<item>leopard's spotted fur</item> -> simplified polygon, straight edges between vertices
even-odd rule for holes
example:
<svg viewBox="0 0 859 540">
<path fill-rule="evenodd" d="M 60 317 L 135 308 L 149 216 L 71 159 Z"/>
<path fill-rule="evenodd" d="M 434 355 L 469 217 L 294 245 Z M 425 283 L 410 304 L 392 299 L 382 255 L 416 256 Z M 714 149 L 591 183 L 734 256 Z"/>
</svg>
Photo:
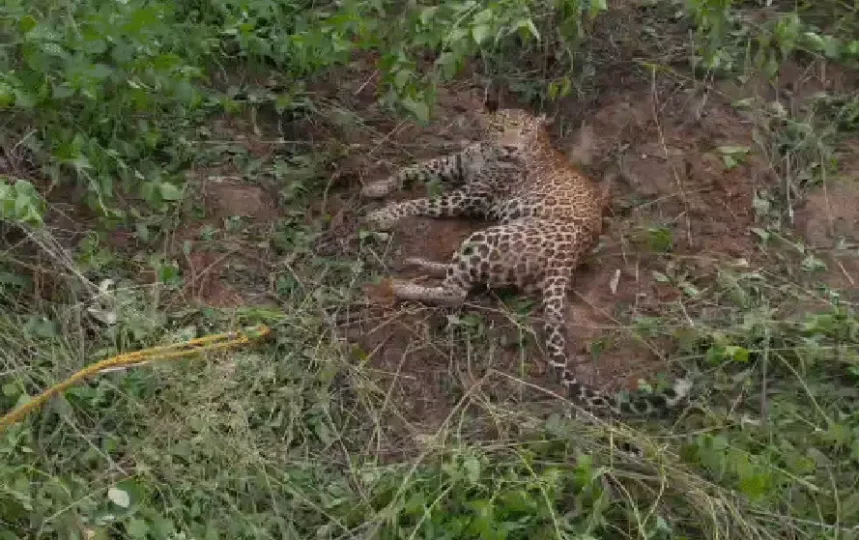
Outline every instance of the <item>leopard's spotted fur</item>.
<svg viewBox="0 0 859 540">
<path fill-rule="evenodd" d="M 594 412 L 646 414 L 681 403 L 689 384 L 682 380 L 663 393 L 637 396 L 631 400 L 621 402 L 581 382 L 568 367 L 564 320 L 565 307 L 575 268 L 596 244 L 602 227 L 603 194 L 601 189 L 568 161 L 550 142 L 544 116 L 536 117 L 519 109 L 503 109 L 483 116 L 483 140 L 468 146 L 462 151 L 402 169 L 395 175 L 366 186 L 361 193 L 370 198 L 383 197 L 409 182 L 438 180 L 457 187 L 454 191 L 437 196 L 392 203 L 370 213 L 365 221 L 373 228 L 384 231 L 406 216 L 452 217 L 465 216 L 488 219 L 500 223 L 473 234 L 465 240 L 449 264 L 414 258 L 408 261 L 444 279 L 441 286 L 431 287 L 408 283 L 394 283 L 394 293 L 398 298 L 448 305 L 461 304 L 473 285 L 482 284 L 492 287 L 516 286 L 525 292 L 540 294 L 543 304 L 549 362 L 574 401 Z"/>
</svg>

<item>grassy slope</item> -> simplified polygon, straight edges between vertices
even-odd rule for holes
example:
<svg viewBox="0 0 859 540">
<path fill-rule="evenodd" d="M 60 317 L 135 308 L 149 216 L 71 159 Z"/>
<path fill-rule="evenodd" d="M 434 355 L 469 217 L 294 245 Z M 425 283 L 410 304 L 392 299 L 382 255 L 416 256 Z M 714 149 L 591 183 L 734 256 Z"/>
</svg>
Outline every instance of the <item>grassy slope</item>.
<svg viewBox="0 0 859 540">
<path fill-rule="evenodd" d="M 259 347 L 212 356 L 208 362 L 186 361 L 109 374 L 76 389 L 0 437 L 0 538 L 135 538 L 852 538 L 859 518 L 859 422 L 855 384 L 859 322 L 848 296 L 820 285 L 818 260 L 828 255 L 803 247 L 767 213 L 759 230 L 765 243 L 750 267 L 722 264 L 686 278 L 665 277 L 688 297 L 661 305 L 657 318 L 622 318 L 622 326 L 700 372 L 704 394 L 694 410 L 677 421 L 614 427 L 563 419 L 556 401 L 530 397 L 519 404 L 489 384 L 504 376 L 479 368 L 490 364 L 495 339 L 487 319 L 466 310 L 449 325 L 428 329 L 429 344 L 461 369 L 452 370 L 445 412 L 431 432 L 411 430 L 414 396 L 398 394 L 369 351 L 344 343 L 340 321 L 360 311 L 362 288 L 390 246 L 370 235 L 347 250 L 322 249 L 336 241 L 324 232 L 329 224 L 305 218 L 308 207 L 328 198 L 331 183 L 324 167 L 350 151 L 336 144 L 318 144 L 312 154 L 298 146 L 283 156 L 256 154 L 236 132 L 221 133 L 211 124 L 197 135 L 208 140 L 190 162 L 197 179 L 236 175 L 276 189 L 282 196 L 277 216 L 264 221 L 223 219 L 202 194 L 168 217 L 146 217 L 136 232 L 139 245 L 118 246 L 106 240 L 79 244 L 77 262 L 90 278 L 118 278 L 117 325 L 107 330 L 89 317 L 76 279 L 58 279 L 61 300 L 42 300 L 31 292 L 45 289 L 40 278 L 20 292 L 8 286 L 0 322 L 2 409 L 97 358 L 111 353 L 223 330 L 230 325 L 264 322 L 274 328 L 274 340 Z M 184 306 L 193 269 L 184 263 L 183 246 L 192 241 L 213 251 L 237 254 L 241 263 L 225 270 L 239 291 L 267 290 L 271 306 L 221 310 Z M 775 167 L 786 154 L 811 169 L 835 140 L 817 136 L 835 122 L 800 115 L 774 121 L 761 107 Z M 304 127 L 355 126 L 342 106 L 325 101 Z M 633 438 L 647 449 L 643 460 L 624 455 L 612 443 Z M 772 207 L 794 200 L 775 189 L 760 197 Z M 142 287 L 136 278 L 151 268 L 159 283 Z M 33 256 L 10 251 L 17 273 Z M 660 254 L 667 266 L 682 266 L 682 254 Z M 56 270 L 56 260 L 50 257 L 38 264 Z M 850 102 L 826 110 L 849 111 Z"/>
</svg>

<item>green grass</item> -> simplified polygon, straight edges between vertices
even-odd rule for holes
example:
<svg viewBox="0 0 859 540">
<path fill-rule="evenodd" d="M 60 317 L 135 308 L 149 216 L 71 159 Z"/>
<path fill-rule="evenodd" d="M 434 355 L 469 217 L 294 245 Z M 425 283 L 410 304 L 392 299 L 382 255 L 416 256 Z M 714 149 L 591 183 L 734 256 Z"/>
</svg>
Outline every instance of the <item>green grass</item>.
<svg viewBox="0 0 859 540">
<path fill-rule="evenodd" d="M 701 538 L 844 537 L 859 517 L 855 487 L 859 477 L 859 423 L 854 411 L 857 399 L 859 320 L 843 308 L 787 321 L 774 297 L 789 305 L 812 296 L 769 275 L 722 275 L 714 293 L 697 301 L 723 305 L 722 314 L 691 329 L 666 308 L 658 332 L 680 342 L 677 354 L 705 371 L 707 394 L 698 402 L 704 412 L 693 412 L 676 424 L 608 428 L 487 399 L 482 387 L 464 389 L 443 425 L 417 442 L 399 437 L 394 428 L 399 412 L 369 367 L 358 362 L 351 348 L 331 340 L 335 332 L 318 315 L 341 304 L 315 300 L 328 286 L 316 283 L 310 295 L 294 293 L 280 312 L 247 311 L 235 323 L 268 322 L 275 340 L 259 348 L 109 374 L 71 391 L 37 415 L 3 434 L 0 503 L 6 536 L 87 537 L 175 538 L 181 531 L 191 537 L 570 538 L 586 537 Z M 71 311 L 52 313 L 52 323 L 29 316 L 3 315 L 2 338 L 7 375 L 2 400 L 5 409 L 15 403 L 25 389 L 31 392 L 110 350 L 125 328 L 94 342 Z M 143 341 L 166 342 L 222 328 L 231 321 L 202 314 L 187 319 L 172 332 L 157 332 Z M 468 331 L 455 346 L 475 363 L 486 362 L 487 335 Z M 644 459 L 630 457 L 613 446 L 609 434 L 617 441 L 634 440 L 645 449 Z M 371 449 L 402 445 L 394 460 Z M 490 437 L 478 426 L 492 422 L 498 435 Z M 146 293 L 127 306 L 146 306 Z M 739 306 L 720 295 L 742 298 Z"/>
<path fill-rule="evenodd" d="M 535 348 L 530 304 L 510 297 L 493 309 L 406 308 L 374 320 L 361 304 L 362 286 L 384 274 L 390 238 L 366 234 L 335 253 L 322 255 L 331 214 L 308 220 L 308 207 L 330 195 L 333 169 L 355 151 L 339 141 L 289 145 L 264 158 L 255 158 L 239 140 L 216 141 L 210 119 L 247 112 L 264 132 L 308 126 L 353 130 L 361 118 L 311 87 L 356 50 L 379 52 L 383 102 L 422 121 L 431 113 L 434 93 L 466 59 L 477 59 L 495 80 L 518 81 L 513 91 L 535 104 L 557 101 L 589 76 L 588 17 L 601 11 L 600 3 L 559 2 L 555 9 L 516 0 L 487 4 L 444 2 L 436 9 L 371 2 L 317 3 L 125 2 L 65 3 L 8 3 L 0 21 L 0 104 L 4 117 L 2 214 L 9 227 L 0 265 L 0 410 L 4 412 L 93 361 L 119 353 L 262 322 L 272 327 L 272 339 L 254 347 L 108 373 L 70 391 L 0 435 L 0 538 L 139 539 L 279 538 L 682 539 L 847 539 L 859 537 L 859 314 L 849 292 L 827 288 L 818 277 L 825 254 L 803 245 L 786 227 L 796 201 L 838 171 L 834 148 L 859 122 L 855 93 L 823 96 L 803 110 L 773 110 L 768 103 L 743 103 L 755 114 L 758 148 L 786 182 L 757 196 L 759 256 L 752 264 L 708 259 L 704 265 L 676 252 L 680 232 L 661 222 L 635 228 L 628 244 L 665 264 L 653 277 L 679 294 L 646 317 L 624 305 L 615 306 L 616 324 L 591 345 L 596 357 L 628 338 L 644 344 L 696 376 L 695 406 L 678 417 L 613 425 L 567 417 L 564 401 L 535 386 L 525 371 Z M 755 6 L 701 0 L 685 13 L 699 24 L 692 65 L 741 78 L 796 56 L 855 66 L 855 9 L 845 2 L 818 2 L 757 27 L 746 21 Z M 167 248 L 185 225 L 208 218 L 185 171 L 230 166 L 246 181 L 274 188 L 282 214 L 269 224 L 229 218 L 200 230 L 191 247 L 238 254 L 240 265 L 230 269 L 230 282 L 274 301 L 272 305 L 226 310 L 196 307 L 183 301 L 182 251 Z M 355 317 L 362 332 L 385 323 L 406 326 L 413 347 L 396 373 L 346 335 L 344 320 Z M 434 414 L 419 412 L 421 395 L 404 394 L 401 378 L 432 386 L 413 363 L 428 349 L 445 364 L 444 382 L 429 389 Z M 79 225 L 86 238 L 72 243 L 46 210 L 85 204 L 98 216 Z M 106 242 L 114 225 L 130 231 L 137 245 L 120 250 Z M 727 169 L 741 165 L 747 151 L 725 146 L 719 154 Z M 424 47 L 444 53 L 428 73 L 417 67 Z M 93 289 L 108 277 L 117 285 L 95 305 Z M 519 359 L 518 373 L 499 362 L 502 348 Z M 84 195 L 74 201 L 49 190 L 71 186 Z M 640 458 L 620 450 L 630 440 L 645 452 Z M 224 72 L 248 76 L 241 84 L 223 83 Z M 152 271 L 156 283 L 141 285 L 143 272 Z M 360 125 L 374 142 L 386 136 Z M 274 84 L 249 82 L 262 76 L 278 79 Z M 655 8 L 677 12 L 670 1 Z"/>
</svg>

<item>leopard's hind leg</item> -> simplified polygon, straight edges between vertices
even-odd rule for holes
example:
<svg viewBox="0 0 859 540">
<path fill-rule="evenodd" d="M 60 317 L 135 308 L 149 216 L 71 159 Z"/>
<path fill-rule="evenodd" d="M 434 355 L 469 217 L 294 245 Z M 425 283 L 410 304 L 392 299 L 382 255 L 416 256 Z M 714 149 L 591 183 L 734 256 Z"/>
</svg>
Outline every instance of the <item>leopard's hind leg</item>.
<svg viewBox="0 0 859 540">
<path fill-rule="evenodd" d="M 442 273 L 444 278 L 440 286 L 425 286 L 407 282 L 396 282 L 393 286 L 394 295 L 399 299 L 419 301 L 427 303 L 447 305 L 458 305 L 463 303 L 469 291 L 477 284 L 489 284 L 492 279 L 489 261 L 494 257 L 499 257 L 499 249 L 504 250 L 505 246 L 499 248 L 499 244 L 506 244 L 503 240 L 506 235 L 507 226 L 494 226 L 474 233 L 464 240 L 448 264 L 439 263 L 416 257 L 407 261 L 421 267 L 433 275 L 441 277 Z"/>
</svg>

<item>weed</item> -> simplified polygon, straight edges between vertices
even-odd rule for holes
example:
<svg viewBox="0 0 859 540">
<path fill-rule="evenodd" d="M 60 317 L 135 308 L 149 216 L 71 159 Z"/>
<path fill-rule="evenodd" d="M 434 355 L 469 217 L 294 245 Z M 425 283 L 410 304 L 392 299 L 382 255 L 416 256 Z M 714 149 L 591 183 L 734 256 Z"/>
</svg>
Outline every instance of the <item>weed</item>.
<svg viewBox="0 0 859 540">
<path fill-rule="evenodd" d="M 376 279 L 396 236 L 355 232 L 352 191 L 340 192 L 328 167 L 355 152 L 347 144 L 317 145 L 319 126 L 362 130 L 359 148 L 375 163 L 396 132 L 330 102 L 324 89 L 327 69 L 371 57 L 381 104 L 426 124 L 434 117 L 436 92 L 469 64 L 536 104 L 580 93 L 603 62 L 584 44 L 596 17 L 612 13 L 601 1 L 304 2 L 299 0 L 59 2 L 10 0 L 0 16 L 0 104 L 4 117 L 0 218 L 21 227 L 7 231 L 0 266 L 0 411 L 6 411 L 88 363 L 113 354 L 264 321 L 273 329 L 273 340 L 257 348 L 107 373 L 66 393 L 0 437 L 0 538 L 285 538 L 743 538 L 856 538 L 859 521 L 859 390 L 859 317 L 848 293 L 821 285 L 828 259 L 793 236 L 785 219 L 804 193 L 838 172 L 835 147 L 859 122 L 854 93 L 822 95 L 806 107 L 747 101 L 758 117 L 755 146 L 716 145 L 718 172 L 735 173 L 761 152 L 780 181 L 755 187 L 757 251 L 741 263 L 714 253 L 691 254 L 662 215 L 637 231 L 623 255 L 652 252 L 632 291 L 608 315 L 614 322 L 578 346 L 598 364 L 629 352 L 619 346 L 627 338 L 688 371 L 697 383 L 693 406 L 674 419 L 609 423 L 576 416 L 556 393 L 533 382 L 539 340 L 530 339 L 534 302 L 504 295 L 454 311 L 412 306 L 379 309 L 367 306 L 363 285 Z M 790 58 L 853 64 L 857 58 L 855 8 L 848 2 L 777 3 L 775 10 L 724 0 L 691 0 L 684 8 L 697 33 L 693 65 L 718 73 L 771 76 Z M 262 220 L 227 209 L 216 216 L 187 171 L 190 165 L 233 171 L 240 185 L 264 186 L 279 211 Z M 201 249 L 224 256 L 223 274 L 206 281 L 205 292 L 227 282 L 258 302 L 227 311 L 189 301 L 185 261 Z M 51 214 L 69 183 L 109 222 L 68 231 Z M 246 113 L 250 119 L 247 133 L 225 135 L 206 120 Z M 116 247 L 103 225 L 122 225 L 140 242 L 136 247 Z M 619 271 L 604 280 L 612 297 L 623 293 Z M 250 150 L 250 139 L 272 139 L 263 158 Z M 43 298 L 45 275 L 57 280 L 60 293 Z M 670 293 L 661 300 L 648 297 L 648 279 Z M 285 127 L 301 135 L 297 145 L 284 141 Z M 633 442 L 644 454 L 632 457 L 620 448 Z M 658 23 L 640 34 L 662 38 Z"/>
<path fill-rule="evenodd" d="M 754 11 L 742 9 L 742 3 L 736 3 L 731 0 L 688 0 L 687 7 L 696 28 L 698 58 L 696 63 L 705 70 L 721 74 L 734 73 L 749 61 L 769 77 L 775 76 L 783 62 L 798 53 L 820 55 L 831 60 L 853 65 L 859 60 L 859 42 L 855 25 L 856 9 L 839 2 L 803 2 L 800 8 L 793 7 L 785 10 L 774 9 L 762 23 Z M 816 23 L 826 20 L 828 28 L 823 31 Z"/>
<path fill-rule="evenodd" d="M 189 134 L 205 114 L 270 103 L 279 114 L 307 107 L 301 81 L 281 91 L 249 92 L 241 100 L 203 85 L 211 67 L 239 61 L 253 69 L 272 64 L 300 81 L 333 66 L 346 63 L 357 50 L 377 50 L 389 103 L 402 106 L 421 121 L 428 121 L 436 84 L 453 78 L 468 58 L 477 54 L 485 43 L 501 41 L 518 32 L 537 37 L 528 2 L 514 1 L 486 4 L 450 1 L 434 7 L 409 6 L 405 10 L 384 3 L 356 2 L 330 9 L 298 1 L 289 3 L 260 0 L 241 2 L 140 2 L 80 4 L 68 10 L 46 0 L 32 4 L 13 2 L 7 5 L 0 26 L 6 45 L 1 56 L 0 101 L 12 127 L 4 136 L 4 145 L 32 152 L 41 174 L 54 184 L 74 181 L 85 187 L 87 203 L 108 217 L 126 219 L 128 209 L 116 204 L 118 197 L 140 197 L 159 213 L 182 198 L 182 179 L 178 173 L 188 164 L 192 150 Z M 428 74 L 418 67 L 418 56 L 429 50 L 439 54 Z M 382 24 L 392 17 L 399 24 Z"/>
</svg>

